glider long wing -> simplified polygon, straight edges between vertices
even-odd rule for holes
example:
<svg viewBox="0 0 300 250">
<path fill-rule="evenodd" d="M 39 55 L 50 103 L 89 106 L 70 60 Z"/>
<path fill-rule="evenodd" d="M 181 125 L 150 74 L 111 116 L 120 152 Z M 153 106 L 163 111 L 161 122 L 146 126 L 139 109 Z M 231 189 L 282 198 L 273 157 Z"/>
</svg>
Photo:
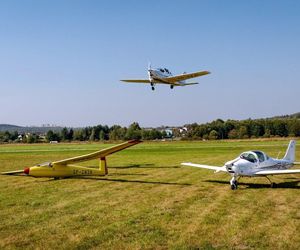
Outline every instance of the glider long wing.
<svg viewBox="0 0 300 250">
<path fill-rule="evenodd" d="M 300 173 L 300 169 L 291 169 L 293 170 L 288 169 L 286 170 L 265 170 L 256 172 L 255 175 L 262 176 L 269 175 L 273 175 L 290 174 L 295 174 Z"/>
<path fill-rule="evenodd" d="M 188 79 L 197 77 L 209 74 L 211 73 L 208 71 L 200 71 L 198 72 L 190 73 L 186 74 L 171 76 L 172 77 L 168 77 L 165 79 L 169 82 L 176 82 L 186 80 Z"/>
<path fill-rule="evenodd" d="M 185 166 L 189 166 L 194 167 L 207 169 L 214 170 L 218 172 L 220 171 L 227 172 L 227 171 L 226 167 L 222 166 L 224 167 L 215 166 L 205 165 L 190 163 L 181 163 L 181 165 Z"/>
<path fill-rule="evenodd" d="M 14 171 L 4 172 L 0 173 L 3 175 L 13 175 L 20 174 L 24 174 L 24 170 L 18 170 Z"/>
<path fill-rule="evenodd" d="M 113 153 L 115 153 L 122 150 L 135 145 L 141 142 L 142 141 L 136 140 L 132 140 L 121 144 L 105 149 L 99 151 L 84 155 L 75 157 L 52 162 L 52 164 L 65 165 L 72 164 L 85 161 L 101 158 L 101 157 L 105 157 Z"/>
</svg>

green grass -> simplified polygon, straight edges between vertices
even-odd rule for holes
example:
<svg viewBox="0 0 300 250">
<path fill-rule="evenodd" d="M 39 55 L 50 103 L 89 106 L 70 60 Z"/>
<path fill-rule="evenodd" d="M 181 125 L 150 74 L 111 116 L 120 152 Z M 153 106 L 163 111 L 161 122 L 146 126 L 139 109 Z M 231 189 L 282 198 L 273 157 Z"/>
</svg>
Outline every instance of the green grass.
<svg viewBox="0 0 300 250">
<path fill-rule="evenodd" d="M 211 171 L 179 166 L 181 162 L 188 161 L 199 163 L 223 165 L 226 161 L 235 158 L 240 152 L 259 148 L 275 158 L 280 151 L 280 157 L 284 155 L 288 142 L 289 141 L 250 141 L 230 142 L 226 141 L 208 142 L 163 142 L 143 143 L 108 157 L 109 175 L 105 177 L 97 177 L 56 180 L 45 178 L 37 178 L 10 176 L 0 176 L 0 249 L 88 249 L 92 248 L 113 249 L 300 249 L 300 182 L 300 175 L 287 175 L 270 177 L 278 184 L 277 188 L 270 189 L 268 181 L 264 178 L 241 178 L 238 191 L 231 191 L 229 185 L 230 176 L 224 173 L 215 174 Z M 109 144 L 93 144 L 0 145 L 0 171 L 15 170 L 47 161 L 52 161 L 87 153 L 110 146 Z M 86 166 L 97 166 L 97 161 L 87 162 Z M 300 146 L 295 157 L 300 161 Z"/>
</svg>

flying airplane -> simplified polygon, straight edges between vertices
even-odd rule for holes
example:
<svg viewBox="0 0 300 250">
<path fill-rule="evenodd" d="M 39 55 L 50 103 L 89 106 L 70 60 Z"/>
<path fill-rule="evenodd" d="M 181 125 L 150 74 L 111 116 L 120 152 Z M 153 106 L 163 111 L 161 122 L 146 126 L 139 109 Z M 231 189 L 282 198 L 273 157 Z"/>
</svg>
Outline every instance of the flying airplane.
<svg viewBox="0 0 300 250">
<path fill-rule="evenodd" d="M 300 173 L 300 169 L 289 170 L 292 166 L 296 164 L 300 164 L 299 162 L 295 162 L 295 146 L 296 142 L 293 140 L 291 140 L 286 151 L 285 156 L 281 159 L 275 159 L 268 156 L 268 155 L 261 151 L 256 150 L 244 152 L 238 157 L 230 161 L 226 162 L 224 166 L 213 166 L 205 165 L 190 163 L 180 163 L 184 166 L 189 166 L 207 169 L 213 170 L 216 172 L 222 171 L 231 174 L 232 178 L 230 181 L 231 188 L 232 190 L 237 189 L 238 185 L 238 179 L 243 176 L 253 177 L 262 176 L 267 178 L 270 182 L 272 188 L 274 185 L 268 177 L 268 175 L 272 175 L 291 174 Z"/>
<path fill-rule="evenodd" d="M 185 80 L 198 77 L 209 74 L 211 73 L 208 71 L 201 71 L 192 73 L 188 73 L 184 72 L 183 74 L 179 75 L 175 75 L 173 76 L 171 72 L 166 68 L 162 68 L 152 69 L 150 64 L 149 63 L 148 72 L 148 79 L 132 79 L 120 80 L 124 82 L 135 83 L 150 83 L 152 90 L 155 90 L 155 84 L 165 84 L 170 85 L 171 90 L 172 89 L 176 86 L 183 86 L 199 84 L 196 82 L 185 82 Z"/>
<path fill-rule="evenodd" d="M 52 177 L 55 179 L 77 176 L 104 176 L 108 174 L 108 172 L 106 160 L 106 156 L 117 152 L 142 142 L 138 140 L 132 140 L 106 149 L 105 149 L 84 155 L 79 156 L 56 161 L 52 162 L 43 163 L 32 167 L 28 167 L 23 170 L 20 170 L 0 173 L 6 175 L 23 175 L 35 177 Z M 79 166 L 74 164 L 81 162 L 88 161 L 95 159 L 99 159 L 99 169 Z"/>
</svg>

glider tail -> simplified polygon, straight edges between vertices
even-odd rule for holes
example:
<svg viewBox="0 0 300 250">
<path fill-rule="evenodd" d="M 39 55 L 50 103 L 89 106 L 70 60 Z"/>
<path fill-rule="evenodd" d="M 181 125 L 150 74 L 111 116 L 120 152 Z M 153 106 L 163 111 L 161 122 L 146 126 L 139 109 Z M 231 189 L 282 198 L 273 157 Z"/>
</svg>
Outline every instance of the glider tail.
<svg viewBox="0 0 300 250">
<path fill-rule="evenodd" d="M 291 161 L 289 162 L 294 162 L 295 160 L 295 146 L 296 142 L 293 140 L 291 140 L 288 146 L 287 150 L 283 159 L 284 160 Z"/>
</svg>

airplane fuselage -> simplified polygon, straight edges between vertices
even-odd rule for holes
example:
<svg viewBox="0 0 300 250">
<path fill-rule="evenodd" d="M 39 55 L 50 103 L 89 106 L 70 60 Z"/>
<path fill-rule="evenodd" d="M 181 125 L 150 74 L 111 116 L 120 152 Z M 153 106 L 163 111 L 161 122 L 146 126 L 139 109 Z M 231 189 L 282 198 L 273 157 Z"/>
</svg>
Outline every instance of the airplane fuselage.
<svg viewBox="0 0 300 250">
<path fill-rule="evenodd" d="M 149 80 L 152 85 L 156 82 L 158 82 L 169 83 L 166 78 L 172 76 L 172 74 L 168 69 L 164 68 L 165 69 L 159 68 L 161 69 L 154 69 L 156 70 L 150 69 L 148 70 L 148 74 Z"/>
<path fill-rule="evenodd" d="M 232 163 L 229 162 L 225 164 L 229 173 L 236 176 L 256 176 L 256 173 L 261 171 L 264 170 L 283 170 L 291 168 L 293 166 L 293 162 L 290 162 L 285 160 L 269 158 L 269 159 L 262 162 L 261 163 L 258 159 L 256 162 L 250 162 L 247 160 L 241 158 L 236 160 Z"/>
</svg>

